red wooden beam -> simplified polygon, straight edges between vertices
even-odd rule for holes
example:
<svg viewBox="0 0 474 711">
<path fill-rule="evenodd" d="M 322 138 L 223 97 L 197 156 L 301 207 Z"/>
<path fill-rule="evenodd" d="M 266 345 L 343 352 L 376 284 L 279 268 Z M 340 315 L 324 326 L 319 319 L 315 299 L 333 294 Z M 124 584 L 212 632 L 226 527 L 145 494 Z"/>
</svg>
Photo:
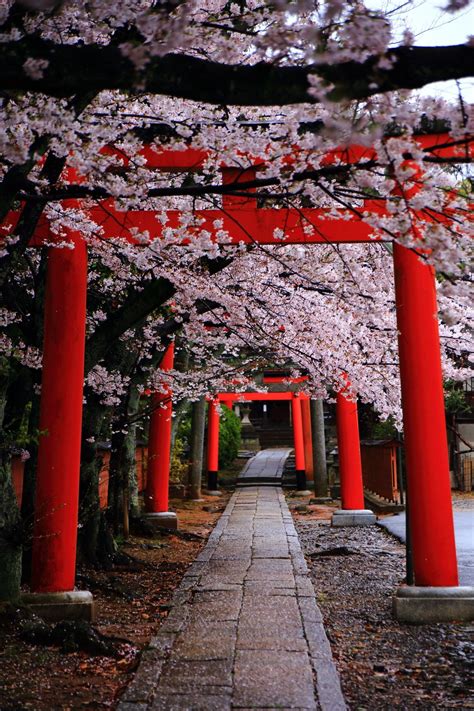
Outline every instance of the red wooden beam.
<svg viewBox="0 0 474 711">
<path fill-rule="evenodd" d="M 220 401 L 233 401 L 237 402 L 256 401 L 292 400 L 295 394 L 287 391 L 278 393 L 272 392 L 265 393 L 257 392 L 233 393 L 217 393 L 216 399 Z"/>
<path fill-rule="evenodd" d="M 355 215 L 343 220 L 344 211 L 341 210 L 341 219 L 330 219 L 328 210 L 323 208 L 285 209 L 257 209 L 255 192 L 249 190 L 249 198 L 223 196 L 223 210 L 201 210 L 193 212 L 202 222 L 200 227 L 186 229 L 190 235 L 207 231 L 217 240 L 225 242 L 218 235 L 217 224 L 221 224 L 231 243 L 259 244 L 312 244 L 369 242 L 382 239 L 369 225 Z M 165 227 L 157 218 L 158 213 L 152 210 L 128 211 L 118 211 L 112 198 L 100 202 L 86 213 L 100 226 L 101 236 L 105 239 L 120 237 L 137 243 L 135 232 L 148 232 L 152 239 L 160 239 L 166 227 L 177 229 L 180 225 L 181 211 L 167 211 L 168 222 Z M 182 151 L 164 149 L 146 146 L 141 153 L 146 156 L 148 167 L 164 171 L 185 170 L 198 170 L 211 153 L 200 149 L 188 148 Z M 466 136 L 465 142 L 456 141 L 447 133 L 414 137 L 420 146 L 429 154 L 444 158 L 467 157 L 474 160 L 474 137 Z M 324 163 L 354 163 L 376 157 L 375 151 L 369 147 L 354 145 L 346 148 L 338 147 L 326 154 Z M 244 158 L 254 166 L 243 172 L 218 164 L 223 170 L 223 184 L 252 179 L 255 175 L 255 167 L 262 163 L 262 159 L 242 154 Z M 43 216 L 40 220 L 32 246 L 40 246 L 46 238 L 51 239 L 46 218 Z M 19 212 L 10 212 L 0 228 L 0 237 L 13 233 L 19 218 Z M 365 210 L 382 214 L 385 210 L 384 202 L 371 200 L 364 203 L 359 209 L 361 213 Z M 103 153 L 114 153 L 127 165 L 131 165 L 130 159 L 114 147 L 104 147 Z M 82 182 L 75 170 L 67 168 L 65 177 L 74 183 Z M 437 220 L 448 221 L 450 217 L 437 215 Z M 306 151 L 308 166 L 311 166 L 311 155 Z M 295 146 L 294 157 L 302 152 Z M 428 221 L 427 215 L 419 216 Z"/>
<path fill-rule="evenodd" d="M 291 384 L 304 382 L 308 380 L 307 374 L 302 376 L 295 377 L 281 376 L 263 376 L 263 383 L 293 383 Z"/>
<path fill-rule="evenodd" d="M 200 170 L 206 161 L 212 156 L 212 152 L 208 150 L 189 147 L 181 151 L 148 145 L 140 151 L 140 156 L 145 157 L 147 167 L 168 171 L 187 171 Z M 467 157 L 474 158 L 474 136 L 467 135 L 460 139 L 454 139 L 448 132 L 431 134 L 415 135 L 414 140 L 427 155 L 442 158 Z M 337 161 L 345 163 L 356 163 L 362 160 L 371 160 L 377 157 L 376 152 L 370 147 L 355 144 L 348 147 L 338 146 L 327 153 L 326 165 Z M 256 156 L 244 152 L 236 154 L 247 165 L 260 166 L 269 158 Z M 302 151 L 298 146 L 294 144 L 292 155 L 285 158 L 285 164 L 290 165 L 300 158 L 302 153 L 308 155 L 308 166 L 311 167 L 311 152 L 306 150 Z M 125 165 L 131 164 L 128 158 L 123 152 L 108 146 L 104 151 L 110 154 L 115 153 Z M 224 167 L 226 163 L 216 160 L 218 167 Z"/>
<path fill-rule="evenodd" d="M 249 244 L 314 244 L 368 242 L 379 239 L 381 236 L 375 236 L 374 229 L 357 217 L 346 219 L 329 219 L 329 210 L 322 208 L 305 208 L 299 211 L 292 209 L 253 209 L 242 206 L 233 212 L 217 210 L 197 210 L 193 214 L 202 221 L 199 227 L 186 227 L 187 234 L 198 236 L 204 230 L 215 236 L 219 229 L 224 231 L 229 237 L 216 238 L 224 244 L 227 239 L 234 244 L 242 243 Z M 159 222 L 157 213 L 150 211 L 117 211 L 109 201 L 106 206 L 93 208 L 89 213 L 93 220 L 99 224 L 102 237 L 107 239 L 120 237 L 135 242 L 136 238 L 133 231 L 148 232 L 151 238 L 157 239 L 162 236 L 166 228 L 179 229 L 182 211 L 167 211 L 168 223 L 164 226 Z M 375 205 L 375 209 L 381 211 L 379 206 Z M 369 207 L 374 207 L 373 200 Z"/>
</svg>

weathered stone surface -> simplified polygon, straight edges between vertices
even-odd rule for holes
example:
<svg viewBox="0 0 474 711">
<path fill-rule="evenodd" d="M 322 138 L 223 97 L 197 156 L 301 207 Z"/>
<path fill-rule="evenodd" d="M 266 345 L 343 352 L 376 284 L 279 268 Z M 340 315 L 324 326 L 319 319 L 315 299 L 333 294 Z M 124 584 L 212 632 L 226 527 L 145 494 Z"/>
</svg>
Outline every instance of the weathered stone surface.
<svg viewBox="0 0 474 711">
<path fill-rule="evenodd" d="M 290 560 L 268 559 L 258 559 L 253 560 L 247 574 L 247 580 L 266 580 L 287 579 L 291 581 L 294 580 L 292 564 Z"/>
<path fill-rule="evenodd" d="M 346 711 L 347 707 L 341 689 L 339 676 L 332 661 L 328 659 L 319 661 L 315 667 L 317 683 L 317 690 L 320 707 L 329 711 Z"/>
<path fill-rule="evenodd" d="M 226 711 L 230 711 L 231 707 L 231 699 L 229 690 L 229 695 L 225 696 L 219 695 L 211 695 L 197 694 L 194 698 L 188 695 L 174 694 L 160 694 L 155 700 L 151 707 L 152 711 L 191 711 Z"/>
<path fill-rule="evenodd" d="M 196 591 L 193 602 L 193 618 L 206 618 L 210 621 L 223 620 L 237 620 L 240 612 L 242 596 L 241 590 L 232 590 Z"/>
<path fill-rule="evenodd" d="M 149 645 L 149 649 L 154 649 L 163 656 L 166 656 L 175 641 L 176 635 L 175 633 L 171 633 L 163 632 L 160 629 L 160 633 L 151 640 Z"/>
<path fill-rule="evenodd" d="M 336 510 L 332 516 L 331 525 L 335 527 L 340 526 L 359 526 L 372 525 L 376 524 L 376 516 L 370 509 L 366 509 L 362 510 Z"/>
<path fill-rule="evenodd" d="M 162 512 L 158 513 L 147 513 L 142 515 L 142 519 L 149 525 L 156 529 L 164 528 L 171 529 L 178 529 L 179 525 L 176 513 L 172 512 Z"/>
<path fill-rule="evenodd" d="M 68 620 L 73 621 L 80 621 L 94 622 L 96 617 L 96 610 L 92 595 L 89 591 L 84 591 L 75 590 L 64 592 L 36 593 L 25 593 L 21 595 L 21 602 L 29 607 L 39 617 L 48 622 L 56 622 Z"/>
<path fill-rule="evenodd" d="M 314 693 L 313 679 L 308 658 L 307 652 L 291 652 L 257 650 L 253 651 L 237 651 L 235 664 L 234 677 L 233 706 L 246 706 L 253 708 L 267 708 L 272 706 L 287 709 L 298 707 L 308 709 L 317 709 Z"/>
<path fill-rule="evenodd" d="M 198 622 L 193 622 L 188 627 L 186 631 L 186 635 L 182 635 L 175 645 L 173 651 L 173 656 L 179 659 L 192 661 L 207 660 L 221 660 L 232 659 L 236 641 L 237 624 L 232 622 L 220 622 L 212 624 L 202 624 Z"/>
<path fill-rule="evenodd" d="M 148 704 L 153 697 L 160 674 L 164 664 L 164 660 L 158 650 L 149 648 L 143 653 L 139 670 L 135 677 L 122 696 L 119 708 L 122 711 L 122 703 L 127 703 Z"/>
<path fill-rule="evenodd" d="M 338 676 L 301 549 L 281 490 L 276 487 L 252 487 L 235 493 L 207 546 L 187 573 L 173 598 L 174 604 L 167 619 L 145 653 L 137 674 L 118 707 L 119 711 L 157 711 L 255 709 L 321 709 L 325 711 L 339 711 L 345 708 Z"/>
<path fill-rule="evenodd" d="M 158 685 L 158 691 L 166 693 L 176 693 L 181 694 L 185 693 L 196 694 L 199 690 L 206 694 L 219 694 L 219 687 L 230 687 L 232 683 L 232 660 L 228 659 L 222 660 L 184 660 L 173 655 L 163 668 Z"/>
<path fill-rule="evenodd" d="M 393 599 L 393 614 L 399 621 L 417 624 L 461 621 L 474 622 L 474 587 L 470 586 L 446 587 L 437 587 L 403 586 L 398 588 Z"/>
</svg>

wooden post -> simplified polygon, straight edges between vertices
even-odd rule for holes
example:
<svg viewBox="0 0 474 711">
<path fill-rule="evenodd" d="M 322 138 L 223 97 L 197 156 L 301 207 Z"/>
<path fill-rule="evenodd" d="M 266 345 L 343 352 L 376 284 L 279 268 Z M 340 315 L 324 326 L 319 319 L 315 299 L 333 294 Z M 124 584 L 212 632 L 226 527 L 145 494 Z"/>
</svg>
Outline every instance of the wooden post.
<svg viewBox="0 0 474 711">
<path fill-rule="evenodd" d="M 71 234 L 70 240 L 74 247 L 50 247 L 48 255 L 45 300 L 43 360 L 39 443 L 32 558 L 32 591 L 37 592 L 73 591 L 75 582 L 76 548 L 77 540 L 84 364 L 87 283 L 87 255 L 85 242 L 78 236 Z"/>
</svg>

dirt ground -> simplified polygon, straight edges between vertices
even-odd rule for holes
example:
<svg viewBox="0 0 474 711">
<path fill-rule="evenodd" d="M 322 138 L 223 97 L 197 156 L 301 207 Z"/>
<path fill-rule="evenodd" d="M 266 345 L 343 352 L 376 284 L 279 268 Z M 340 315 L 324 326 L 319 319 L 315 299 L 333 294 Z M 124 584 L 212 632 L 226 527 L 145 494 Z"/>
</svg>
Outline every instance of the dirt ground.
<svg viewBox="0 0 474 711">
<path fill-rule="evenodd" d="M 304 506 L 309 500 L 301 501 L 289 498 L 290 504 L 308 563 L 334 657 L 340 673 L 344 694 L 351 711 L 383 711 L 423 709 L 474 709 L 474 627 L 472 623 L 416 625 L 400 624 L 391 615 L 391 599 L 393 591 L 405 578 L 405 548 L 384 530 L 377 526 L 334 530 L 329 524 L 332 506 Z"/>
<path fill-rule="evenodd" d="M 185 571 L 202 547 L 228 500 L 228 494 L 219 498 L 205 497 L 202 503 L 171 502 L 172 508 L 177 511 L 180 525 L 180 535 L 160 535 L 154 538 L 131 537 L 120 549 L 134 560 L 127 566 L 116 566 L 108 572 L 84 568 L 79 569 L 78 588 L 88 589 L 93 593 L 98 609 L 96 629 L 103 634 L 114 639 L 117 656 L 96 656 L 84 651 L 65 651 L 57 646 L 45 646 L 24 641 L 20 634 L 22 613 L 0 615 L 0 711 L 18 711 L 29 708 L 38 711 L 89 709 L 97 710 L 114 708 L 121 693 L 131 678 L 139 662 L 140 652 L 156 632 L 167 613 L 172 592 L 179 583 Z"/>
</svg>

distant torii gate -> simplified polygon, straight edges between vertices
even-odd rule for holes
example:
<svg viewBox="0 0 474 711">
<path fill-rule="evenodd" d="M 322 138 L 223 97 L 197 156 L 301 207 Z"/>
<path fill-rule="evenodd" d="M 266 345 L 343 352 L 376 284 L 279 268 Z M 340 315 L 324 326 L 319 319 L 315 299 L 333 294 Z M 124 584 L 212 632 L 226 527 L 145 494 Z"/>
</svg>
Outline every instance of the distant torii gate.
<svg viewBox="0 0 474 711">
<path fill-rule="evenodd" d="M 308 396 L 302 393 L 288 392 L 247 392 L 243 393 L 227 392 L 218 393 L 216 397 L 209 403 L 208 426 L 208 488 L 212 490 L 217 488 L 218 479 L 219 429 L 219 413 L 217 408 L 218 404 L 224 404 L 231 407 L 233 403 L 238 403 L 250 401 L 287 401 L 291 403 L 297 489 L 302 490 L 306 489 L 306 470 L 305 439 L 311 434 L 307 432 L 305 436 L 302 413 L 302 401 L 309 401 Z"/>
<path fill-rule="evenodd" d="M 290 401 L 292 410 L 292 422 L 294 442 L 296 478 L 297 489 L 302 490 L 306 489 L 306 477 L 308 450 L 307 443 L 311 436 L 311 423 L 305 425 L 303 408 L 311 402 L 309 396 L 302 392 L 270 392 L 220 393 L 209 403 L 208 428 L 208 489 L 217 489 L 219 441 L 219 421 L 218 404 L 226 404 L 229 408 L 234 403 L 253 401 Z M 341 516 L 336 515 L 333 520 L 333 525 L 343 525 L 348 516 L 356 517 L 360 513 L 360 521 L 373 523 L 376 517 L 364 508 L 364 495 L 357 409 L 356 401 L 348 400 L 341 391 L 336 398 L 336 412 L 341 490 Z"/>
<path fill-rule="evenodd" d="M 47 433 L 40 437 L 34 536 L 34 566 L 31 588 L 37 593 L 72 591 L 74 587 L 79 478 L 87 266 L 85 245 L 80 236 L 69 230 L 75 250 L 50 248 L 47 273 L 40 431 Z M 394 242 L 393 250 L 402 396 L 415 582 L 423 588 L 455 588 L 454 595 L 458 601 L 463 593 L 458 584 L 445 421 L 434 272 L 412 251 Z M 249 192 L 247 197 L 223 196 L 223 210 L 196 211 L 203 221 L 196 231 L 207 230 L 214 235 L 221 229 L 227 231 L 232 243 L 291 244 L 363 243 L 374 241 L 374 230 L 360 219 L 326 219 L 327 211 L 319 208 L 298 210 L 257 208 L 256 195 Z M 117 211 L 112 200 L 106 200 L 86 212 L 102 227 L 104 237 L 123 237 L 135 242 L 135 228 L 160 238 L 164 228 L 153 211 Z M 172 171 L 197 169 L 207 153 L 193 150 L 178 152 L 148 148 L 143 151 L 149 168 Z M 422 147 L 437 156 L 463 159 L 467 155 L 474 157 L 472 137 L 456 141 L 447 134 L 415 137 Z M 355 146 L 348 149 L 336 149 L 327 156 L 328 164 L 338 159 L 350 164 L 374 156 L 374 150 Z M 252 180 L 263 161 L 257 159 L 249 169 L 222 167 L 223 183 L 232 184 Z M 51 239 L 47 219 L 41 218 L 34 242 L 39 247 L 45 238 Z M 18 213 L 10 213 L 2 234 L 10 234 L 18 219 Z M 169 226 L 179 226 L 180 212 L 168 211 Z M 384 208 L 367 200 L 366 206 L 384 213 Z M 403 616 L 402 607 L 412 602 L 404 596 L 397 612 Z M 429 222 L 429 210 L 420 215 Z M 437 600 L 442 593 L 439 589 L 433 596 Z M 223 221 L 217 231 L 216 220 Z M 286 237 L 283 243 L 279 236 L 282 232 Z M 455 613 L 459 620 L 459 603 Z"/>
</svg>

